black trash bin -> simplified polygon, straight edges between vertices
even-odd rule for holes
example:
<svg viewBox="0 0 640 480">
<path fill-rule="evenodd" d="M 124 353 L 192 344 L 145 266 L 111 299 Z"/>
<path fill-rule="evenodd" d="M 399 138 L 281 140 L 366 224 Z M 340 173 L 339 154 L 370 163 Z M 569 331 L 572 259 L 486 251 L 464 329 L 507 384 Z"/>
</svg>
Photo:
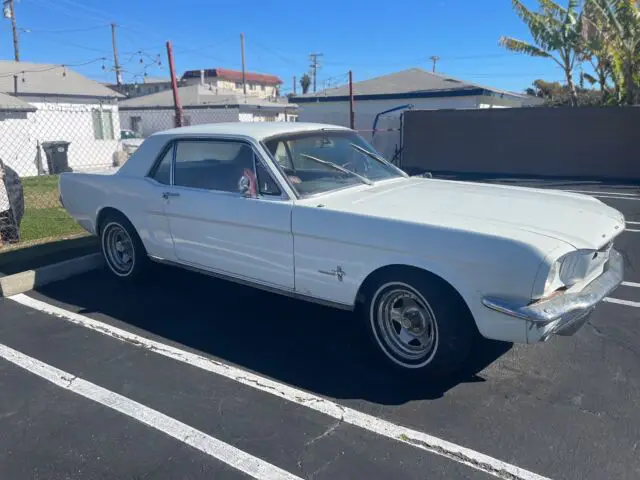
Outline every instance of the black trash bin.
<svg viewBox="0 0 640 480">
<path fill-rule="evenodd" d="M 42 147 L 46 155 L 49 174 L 57 174 L 72 171 L 68 164 L 68 148 L 71 142 L 61 141 L 54 141 L 52 142 L 43 142 Z"/>
</svg>

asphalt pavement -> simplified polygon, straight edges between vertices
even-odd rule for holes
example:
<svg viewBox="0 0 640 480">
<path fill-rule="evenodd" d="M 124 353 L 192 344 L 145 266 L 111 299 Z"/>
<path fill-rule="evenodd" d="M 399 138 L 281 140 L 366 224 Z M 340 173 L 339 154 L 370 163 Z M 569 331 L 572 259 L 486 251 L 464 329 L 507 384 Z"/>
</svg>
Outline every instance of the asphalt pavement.
<svg viewBox="0 0 640 480">
<path fill-rule="evenodd" d="M 640 192 L 639 187 L 562 182 L 491 180 L 588 192 L 622 211 L 629 222 L 616 247 L 623 252 L 626 264 L 625 284 L 593 314 L 588 324 L 572 337 L 557 337 L 544 344 L 526 346 L 492 342 L 478 343 L 468 369 L 448 381 L 421 381 L 393 376 L 371 361 L 359 323 L 351 314 L 254 290 L 164 266 L 146 284 L 134 287 L 122 285 L 104 271 L 96 271 L 56 283 L 14 299 L 0 299 L 0 344 L 4 349 L 0 371 L 0 478 L 278 478 L 395 478 L 639 479 L 640 473 L 640 222 Z M 427 440 L 407 441 L 417 431 Z M 470 449 L 470 453 L 455 454 L 458 447 Z"/>
</svg>

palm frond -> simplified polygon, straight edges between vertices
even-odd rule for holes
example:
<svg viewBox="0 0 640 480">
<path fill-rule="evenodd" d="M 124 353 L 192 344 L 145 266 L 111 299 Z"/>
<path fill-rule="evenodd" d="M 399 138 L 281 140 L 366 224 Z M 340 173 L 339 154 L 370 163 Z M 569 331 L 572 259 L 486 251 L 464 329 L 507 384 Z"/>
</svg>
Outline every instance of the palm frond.
<svg viewBox="0 0 640 480">
<path fill-rule="evenodd" d="M 523 53 L 532 56 L 536 57 L 553 58 L 553 56 L 548 52 L 536 46 L 520 40 L 516 39 L 510 37 L 502 36 L 499 41 L 499 45 L 505 48 L 510 51 L 519 53 Z"/>
<path fill-rule="evenodd" d="M 591 75 L 587 73 L 583 73 L 583 78 L 587 80 L 591 85 L 594 85 L 599 82 L 598 81 L 596 78 Z"/>
</svg>

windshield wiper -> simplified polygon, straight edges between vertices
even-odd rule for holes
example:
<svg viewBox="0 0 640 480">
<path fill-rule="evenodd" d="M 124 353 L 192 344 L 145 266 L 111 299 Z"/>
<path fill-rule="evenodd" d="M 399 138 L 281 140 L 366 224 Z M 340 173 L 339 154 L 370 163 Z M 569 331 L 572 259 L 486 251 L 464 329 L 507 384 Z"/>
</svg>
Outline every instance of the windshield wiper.
<svg viewBox="0 0 640 480">
<path fill-rule="evenodd" d="M 391 168 L 402 174 L 403 176 L 408 177 L 406 173 L 379 155 L 369 151 L 362 147 L 351 142 L 351 147 L 377 161 L 382 164 Z"/>
<path fill-rule="evenodd" d="M 300 156 L 304 157 L 335 169 L 344 173 L 346 173 L 356 177 L 364 183 L 368 185 L 372 185 L 374 184 L 371 180 L 352 171 L 325 160 L 320 159 L 316 157 L 302 153 L 300 153 Z"/>
</svg>

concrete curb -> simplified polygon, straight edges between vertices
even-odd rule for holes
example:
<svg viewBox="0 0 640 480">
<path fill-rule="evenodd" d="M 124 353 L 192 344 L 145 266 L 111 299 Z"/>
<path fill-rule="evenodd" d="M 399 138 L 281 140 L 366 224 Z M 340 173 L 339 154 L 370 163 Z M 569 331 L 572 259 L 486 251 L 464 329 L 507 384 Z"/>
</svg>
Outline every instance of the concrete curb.
<svg viewBox="0 0 640 480">
<path fill-rule="evenodd" d="M 28 291 L 41 286 L 92 270 L 99 268 L 103 265 L 103 256 L 99 253 L 95 253 L 57 263 L 39 268 L 5 276 L 0 278 L 0 296 L 7 297 Z"/>
</svg>

